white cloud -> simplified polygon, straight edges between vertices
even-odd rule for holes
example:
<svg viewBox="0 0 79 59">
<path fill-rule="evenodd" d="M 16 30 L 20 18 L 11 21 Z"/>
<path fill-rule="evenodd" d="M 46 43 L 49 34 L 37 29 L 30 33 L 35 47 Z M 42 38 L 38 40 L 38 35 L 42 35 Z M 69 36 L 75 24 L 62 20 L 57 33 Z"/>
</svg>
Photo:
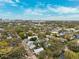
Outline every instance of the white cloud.
<svg viewBox="0 0 79 59">
<path fill-rule="evenodd" d="M 26 9 L 24 12 L 25 14 L 32 15 L 43 15 L 42 10 L 40 9 L 33 9 L 35 10 L 30 9 Z"/>
<path fill-rule="evenodd" d="M 55 8 L 54 7 L 52 7 L 49 4 L 46 9 L 42 9 L 37 6 L 36 6 L 36 8 L 32 9 L 32 8 L 29 8 L 24 10 L 24 13 L 20 15 L 19 16 L 17 15 L 15 16 L 15 15 L 13 16 L 12 13 L 9 12 L 7 14 L 5 14 L 5 16 L 6 18 L 12 18 L 13 17 L 13 18 L 19 18 L 20 19 L 21 18 L 21 19 L 31 19 L 32 21 L 33 19 L 37 19 L 38 20 L 38 19 L 41 19 L 41 20 L 75 20 L 75 19 L 78 20 L 79 19 L 79 8 L 76 7 L 64 7 L 64 6 L 60 6 Z M 2 1 L 5 1 L 6 3 L 11 3 L 12 6 L 17 6 L 16 2 L 20 2 L 20 0 L 17 0 L 15 2 L 11 0 L 2 0 Z M 50 15 L 56 13 L 57 15 L 54 16 Z M 69 14 L 65 16 L 60 14 Z M 59 16 L 57 16 L 59 14 Z M 73 14 L 75 14 L 73 15 Z M 1 0 L 0 0 L 1 1 Z M 11 17 L 10 17 L 11 16 Z"/>
<path fill-rule="evenodd" d="M 79 0 L 67 0 L 70 1 L 79 1 Z"/>
<path fill-rule="evenodd" d="M 34 20 L 79 20 L 79 8 L 76 7 L 64 7 L 64 6 L 59 6 L 59 7 L 53 8 L 53 7 L 47 6 L 47 9 L 40 9 L 40 8 L 29 9 L 31 8 L 27 9 L 24 11 L 25 16 L 27 16 L 26 19 L 30 19 L 33 20 L 34 19 Z M 56 14 L 59 14 L 58 16 L 57 15 L 52 16 L 51 14 L 53 14 L 54 11 Z M 63 14 L 68 14 L 64 16 Z M 31 15 L 31 17 L 27 15 Z M 49 13 L 49 12 L 51 12 Z M 50 13 L 52 13 L 50 14 Z"/>
<path fill-rule="evenodd" d="M 19 0 L 14 0 L 16 1 L 10 0 L 0 0 L 0 2 L 11 3 L 19 3 L 21 1 Z"/>
<path fill-rule="evenodd" d="M 3 0 L 3 2 L 10 3 L 15 3 L 11 0 Z"/>
<path fill-rule="evenodd" d="M 19 1 L 21 0 L 16 0 L 17 3 L 21 2 Z"/>
<path fill-rule="evenodd" d="M 11 0 L 0 0 L 0 4 L 3 5 L 1 4 L 5 5 L 5 3 L 10 3 L 11 6 L 17 7 L 18 6 L 17 3 L 15 3 L 20 1 L 18 0 L 16 0 L 16 2 L 15 1 Z M 2 4 L 2 2 L 3 2 L 3 3 Z"/>
<path fill-rule="evenodd" d="M 28 19 L 33 20 L 57 20 L 55 21 L 60 20 L 69 20 L 67 21 L 72 20 L 79 20 L 79 14 L 75 14 L 73 15 L 74 14 L 70 15 L 63 16 L 65 15 L 56 16 L 58 15 L 53 16 L 49 15 L 50 16 L 46 15 L 48 16 L 42 15 L 43 16 L 38 16 L 39 14 L 40 13 L 36 14 L 38 13 L 34 14 L 36 13 L 32 11 L 34 10 L 29 9 L 27 11 L 26 9 L 26 14 L 22 14 L 14 15 L 10 12 L 5 13 L 5 15 L 3 14 L 0 15 L 1 17 L 7 19 L 5 18 L 9 19 L 7 18 L 12 19 L 25 19 L 30 20 Z M 31 16 L 27 15 L 29 14 L 33 14 Z"/>
<path fill-rule="evenodd" d="M 47 10 L 57 12 L 57 10 L 55 8 L 48 6 L 47 5 Z"/>
<path fill-rule="evenodd" d="M 79 9 L 78 8 L 66 7 L 58 7 L 57 10 L 58 12 L 63 13 L 75 13 L 79 12 Z"/>
<path fill-rule="evenodd" d="M 30 9 L 26 9 L 24 13 L 30 14 L 31 12 L 32 14 L 32 10 Z"/>
<path fill-rule="evenodd" d="M 15 7 L 19 6 L 15 3 L 11 4 L 11 6 Z"/>
<path fill-rule="evenodd" d="M 79 13 L 79 8 L 66 7 L 61 6 L 56 8 L 55 8 L 48 6 L 48 10 L 51 11 L 58 13 L 63 14 L 75 13 Z"/>
<path fill-rule="evenodd" d="M 78 8 L 72 8 L 72 7 L 63 7 L 63 6 L 57 7 L 57 8 L 53 8 L 53 7 L 47 6 L 47 9 L 35 8 L 34 9 L 29 8 L 29 9 L 25 9 L 24 14 L 25 16 L 27 16 L 26 18 L 28 18 L 28 19 L 37 19 L 37 20 L 40 19 L 40 20 L 55 20 L 56 19 L 56 20 L 69 20 L 70 19 L 70 20 L 75 20 L 76 19 L 76 20 L 79 19 L 78 14 L 79 14 L 79 9 Z M 64 16 L 63 14 L 68 14 Z M 54 15 L 55 12 L 57 15 Z M 53 17 L 52 15 L 54 15 Z M 74 15 L 74 14 L 76 14 Z M 59 15 L 58 14 L 59 14 Z M 29 15 L 29 16 L 28 15 Z M 31 15 L 31 16 L 30 16 Z M 58 15 L 58 16 L 57 15 Z M 75 15 L 76 15 L 76 16 Z"/>
</svg>

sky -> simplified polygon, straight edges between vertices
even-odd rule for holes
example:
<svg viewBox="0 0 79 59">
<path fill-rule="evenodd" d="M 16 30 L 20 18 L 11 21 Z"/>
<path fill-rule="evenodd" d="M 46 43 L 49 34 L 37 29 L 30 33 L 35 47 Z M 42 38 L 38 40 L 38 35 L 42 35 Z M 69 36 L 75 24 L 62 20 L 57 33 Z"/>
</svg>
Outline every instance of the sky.
<svg viewBox="0 0 79 59">
<path fill-rule="evenodd" d="M 79 20 L 79 0 L 0 0 L 0 18 L 5 19 L 9 19 L 14 20 L 15 19 L 30 20 Z"/>
</svg>

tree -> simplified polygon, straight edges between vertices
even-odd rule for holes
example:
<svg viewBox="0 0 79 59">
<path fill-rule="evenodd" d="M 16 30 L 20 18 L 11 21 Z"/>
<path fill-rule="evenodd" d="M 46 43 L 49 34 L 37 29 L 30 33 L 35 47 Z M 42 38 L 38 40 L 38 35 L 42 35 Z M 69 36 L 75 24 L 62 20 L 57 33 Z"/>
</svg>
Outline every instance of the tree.
<svg viewBox="0 0 79 59">
<path fill-rule="evenodd" d="M 40 52 L 39 56 L 38 54 L 38 59 L 45 59 L 46 55 L 45 51 L 41 52 Z"/>
<path fill-rule="evenodd" d="M 65 51 L 64 54 L 65 59 L 79 59 L 78 54 L 72 51 L 68 50 L 69 51 Z"/>
<path fill-rule="evenodd" d="M 73 51 L 75 52 L 79 52 L 79 44 L 78 42 L 77 44 L 78 40 L 72 40 L 74 41 L 70 41 L 68 45 L 68 48 Z"/>
<path fill-rule="evenodd" d="M 26 52 L 24 48 L 25 47 L 18 47 L 17 49 L 12 49 L 14 50 L 9 53 L 10 54 L 6 54 L 6 55 L 1 57 L 1 59 L 21 59 L 26 56 L 23 56 L 27 53 Z"/>
<path fill-rule="evenodd" d="M 37 39 L 38 38 L 34 37 L 29 40 L 31 41 L 36 41 Z"/>
<path fill-rule="evenodd" d="M 23 32 L 23 28 L 22 28 L 18 26 L 18 27 L 15 28 L 16 32 L 18 33 Z"/>
<path fill-rule="evenodd" d="M 28 33 L 28 36 L 32 36 L 33 34 L 32 30 L 31 32 L 30 30 Z"/>
<path fill-rule="evenodd" d="M 49 48 L 46 48 L 46 50 L 47 54 L 51 56 L 55 59 L 59 57 L 62 52 L 63 48 L 64 48 L 64 44 L 60 42 L 60 40 L 56 38 L 49 40 L 49 42 L 47 42 L 51 45 L 47 47 Z"/>
<path fill-rule="evenodd" d="M 0 46 L 4 46 L 4 47 L 9 45 L 8 42 L 4 41 L 1 41 L 0 44 Z"/>
<path fill-rule="evenodd" d="M 24 33 L 25 34 L 24 32 L 20 32 L 19 35 L 23 40 L 25 37 Z"/>
<path fill-rule="evenodd" d="M 45 32 L 40 32 L 39 31 L 38 36 L 40 39 L 44 39 L 46 37 Z"/>
</svg>

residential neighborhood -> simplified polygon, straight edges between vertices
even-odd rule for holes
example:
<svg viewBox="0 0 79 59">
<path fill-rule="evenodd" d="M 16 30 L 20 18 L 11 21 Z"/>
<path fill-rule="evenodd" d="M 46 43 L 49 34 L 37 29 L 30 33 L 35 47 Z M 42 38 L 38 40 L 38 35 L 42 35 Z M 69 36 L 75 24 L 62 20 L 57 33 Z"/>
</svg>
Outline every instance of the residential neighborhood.
<svg viewBox="0 0 79 59">
<path fill-rule="evenodd" d="M 79 59 L 79 0 L 0 0 L 0 59 Z"/>
<path fill-rule="evenodd" d="M 73 56 L 73 59 L 79 59 L 79 25 L 78 27 L 79 23 L 77 22 L 67 22 L 59 21 L 61 22 L 53 21 L 42 21 L 44 22 L 40 21 L 42 22 L 37 21 L 39 22 L 25 21 L 21 21 L 23 22 L 0 22 L 0 59 L 63 59 L 67 58 L 72 59 Z"/>
</svg>

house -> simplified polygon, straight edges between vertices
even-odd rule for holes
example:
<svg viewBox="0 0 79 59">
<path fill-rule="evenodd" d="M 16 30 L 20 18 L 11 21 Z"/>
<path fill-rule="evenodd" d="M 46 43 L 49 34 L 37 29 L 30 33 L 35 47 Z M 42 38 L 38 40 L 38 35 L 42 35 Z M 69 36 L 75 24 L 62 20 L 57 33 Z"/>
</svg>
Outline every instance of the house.
<svg viewBox="0 0 79 59">
<path fill-rule="evenodd" d="M 73 28 L 68 28 L 64 30 L 71 31 L 75 31 L 75 29 Z"/>
<path fill-rule="evenodd" d="M 51 38 L 53 36 L 51 35 L 46 35 L 46 38 Z"/>
<path fill-rule="evenodd" d="M 74 35 L 76 39 L 79 39 L 79 34 L 76 34 Z"/>
<path fill-rule="evenodd" d="M 29 36 L 28 39 L 29 40 L 33 37 Z"/>
<path fill-rule="evenodd" d="M 12 37 L 10 36 L 8 37 L 6 38 L 8 39 L 12 39 Z"/>
<path fill-rule="evenodd" d="M 38 55 L 38 54 L 43 51 L 45 50 L 41 47 L 42 48 L 34 49 L 34 53 Z"/>
<path fill-rule="evenodd" d="M 0 28 L 0 31 L 4 31 L 4 29 L 2 28 Z"/>
<path fill-rule="evenodd" d="M 49 38 L 45 38 L 46 41 L 49 41 Z"/>
<path fill-rule="evenodd" d="M 67 39 L 61 38 L 60 39 L 60 40 L 62 43 L 67 42 Z"/>
<path fill-rule="evenodd" d="M 32 41 L 28 41 L 28 43 L 27 44 L 30 49 L 32 49 L 36 47 L 33 43 L 35 42 Z"/>
<path fill-rule="evenodd" d="M 74 32 L 79 32 L 79 30 L 75 30 Z"/>
<path fill-rule="evenodd" d="M 52 34 L 58 34 L 58 32 L 56 31 L 52 31 Z"/>
<path fill-rule="evenodd" d="M 65 35 L 65 32 L 60 32 L 59 35 L 61 36 Z"/>
<path fill-rule="evenodd" d="M 28 39 L 29 40 L 32 38 L 37 38 L 38 40 L 38 36 L 29 36 Z"/>
</svg>

